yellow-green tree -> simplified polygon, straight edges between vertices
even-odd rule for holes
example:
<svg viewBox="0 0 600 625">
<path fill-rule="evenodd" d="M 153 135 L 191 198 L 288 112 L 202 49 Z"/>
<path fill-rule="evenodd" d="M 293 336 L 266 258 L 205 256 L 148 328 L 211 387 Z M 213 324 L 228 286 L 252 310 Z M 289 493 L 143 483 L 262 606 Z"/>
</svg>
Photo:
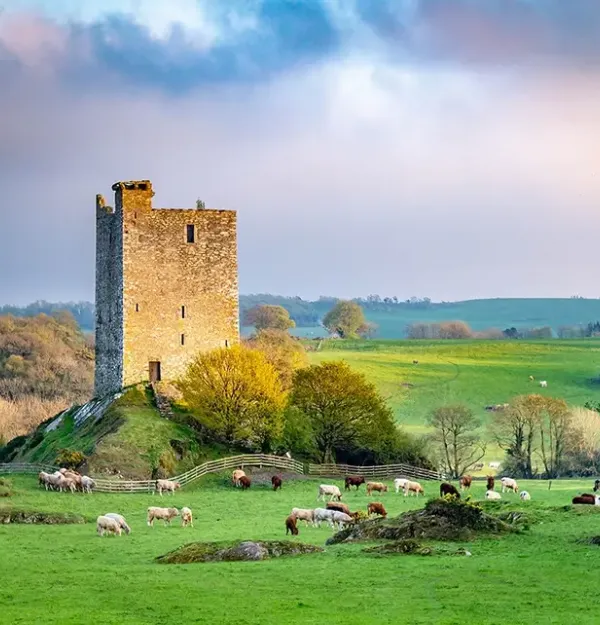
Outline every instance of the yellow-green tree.
<svg viewBox="0 0 600 625">
<path fill-rule="evenodd" d="M 221 348 L 198 355 L 177 385 L 182 394 L 182 400 L 200 424 L 231 446 L 246 440 L 252 441 L 256 447 L 264 451 L 269 451 L 275 441 L 280 437 L 283 425 L 282 413 L 287 399 L 276 370 L 261 351 L 238 345 L 230 348 Z"/>
<path fill-rule="evenodd" d="M 300 341 L 293 338 L 285 331 L 272 329 L 267 329 L 259 332 L 245 342 L 248 347 L 259 350 L 264 353 L 267 359 L 275 368 L 279 375 L 282 384 L 285 390 L 291 388 L 293 375 L 296 370 L 308 365 L 308 359 L 306 351 Z"/>
<path fill-rule="evenodd" d="M 323 324 L 331 333 L 336 334 L 341 338 L 356 338 L 362 333 L 367 331 L 368 327 L 363 311 L 360 305 L 353 301 L 348 301 L 340 300 L 325 316 L 323 320 Z"/>
<path fill-rule="evenodd" d="M 295 327 L 295 322 L 291 319 L 288 311 L 284 307 L 277 305 L 258 305 L 249 309 L 245 312 L 243 321 L 244 325 L 254 326 L 257 331 L 268 329 L 284 331 Z"/>
</svg>

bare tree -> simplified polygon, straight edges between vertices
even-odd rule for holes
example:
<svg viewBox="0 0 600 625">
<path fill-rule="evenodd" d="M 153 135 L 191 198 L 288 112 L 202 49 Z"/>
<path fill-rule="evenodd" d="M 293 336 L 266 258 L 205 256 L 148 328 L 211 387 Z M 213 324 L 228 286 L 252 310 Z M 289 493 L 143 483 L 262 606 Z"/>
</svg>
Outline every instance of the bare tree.
<svg viewBox="0 0 600 625">
<path fill-rule="evenodd" d="M 451 405 L 438 408 L 432 412 L 428 419 L 428 423 L 434 430 L 432 439 L 445 466 L 453 478 L 458 478 L 471 466 L 479 461 L 485 455 L 486 447 L 479 434 L 480 423 L 469 408 L 463 405 Z"/>
<path fill-rule="evenodd" d="M 544 398 L 544 403 L 538 421 L 539 438 L 540 443 L 538 452 L 544 466 L 546 477 L 551 478 L 558 477 L 563 462 L 570 430 L 571 416 L 565 400 L 553 398 Z"/>
</svg>

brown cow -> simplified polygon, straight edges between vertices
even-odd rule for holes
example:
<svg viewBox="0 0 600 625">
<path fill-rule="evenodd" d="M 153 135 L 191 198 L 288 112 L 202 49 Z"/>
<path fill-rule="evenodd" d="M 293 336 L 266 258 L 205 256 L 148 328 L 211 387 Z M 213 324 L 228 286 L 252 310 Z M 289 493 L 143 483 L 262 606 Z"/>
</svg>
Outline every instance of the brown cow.
<svg viewBox="0 0 600 625">
<path fill-rule="evenodd" d="M 272 484 L 274 492 L 278 490 L 276 489 L 281 489 L 282 487 L 282 479 L 278 476 L 273 476 L 271 479 Z"/>
<path fill-rule="evenodd" d="M 456 487 L 449 483 L 445 482 L 440 485 L 440 497 L 445 497 L 443 496 L 449 495 L 453 496 L 457 499 L 460 499 L 460 494 Z"/>
<path fill-rule="evenodd" d="M 370 502 L 367 507 L 367 511 L 368 515 L 375 514 L 381 516 L 385 518 L 388 515 L 382 503 L 378 502 Z"/>
<path fill-rule="evenodd" d="M 582 504 L 595 505 L 596 501 L 596 497 L 591 494 L 583 494 L 572 499 L 572 504 Z"/>
<path fill-rule="evenodd" d="M 345 490 L 350 490 L 350 486 L 355 486 L 357 491 L 359 489 L 360 485 L 365 483 L 365 478 L 362 476 L 347 476 L 345 479 Z"/>
<path fill-rule="evenodd" d="M 245 475 L 239 478 L 239 482 L 241 486 L 242 490 L 248 489 L 251 485 L 251 481 L 249 477 Z"/>
<path fill-rule="evenodd" d="M 326 507 L 326 509 L 329 509 L 345 513 L 346 514 L 351 515 L 351 513 L 347 505 L 343 503 L 339 502 L 327 502 Z"/>
<path fill-rule="evenodd" d="M 472 476 L 469 475 L 465 475 L 460 478 L 460 489 L 462 490 L 466 490 L 471 488 L 472 482 Z"/>
<path fill-rule="evenodd" d="M 299 533 L 296 522 L 297 520 L 295 515 L 291 515 L 286 518 L 285 522 L 286 530 L 286 535 L 291 532 L 292 535 L 298 535 Z"/>
<path fill-rule="evenodd" d="M 486 490 L 494 490 L 495 482 L 495 480 L 493 476 L 487 476 L 487 481 Z"/>
<path fill-rule="evenodd" d="M 381 493 L 388 491 L 388 487 L 384 484 L 379 482 L 367 482 L 366 487 L 367 495 L 370 496 L 374 490 Z"/>
<path fill-rule="evenodd" d="M 600 490 L 600 480 L 595 480 L 593 489 L 595 493 L 596 492 L 599 490 Z"/>
</svg>

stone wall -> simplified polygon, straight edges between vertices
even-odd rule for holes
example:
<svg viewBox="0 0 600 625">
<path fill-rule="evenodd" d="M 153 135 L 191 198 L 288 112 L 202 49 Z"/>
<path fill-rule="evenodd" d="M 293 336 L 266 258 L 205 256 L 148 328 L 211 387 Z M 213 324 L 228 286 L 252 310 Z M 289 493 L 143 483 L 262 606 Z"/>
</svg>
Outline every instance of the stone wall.
<svg viewBox="0 0 600 625">
<path fill-rule="evenodd" d="M 122 338 L 120 345 L 117 331 L 109 339 L 121 356 L 122 372 L 119 387 L 149 379 L 149 362 L 160 361 L 162 379 L 174 379 L 183 374 L 189 362 L 198 352 L 234 344 L 239 341 L 236 211 L 197 209 L 152 209 L 153 190 L 149 180 L 134 183 L 118 183 L 112 187 L 116 193 L 116 216 L 122 217 L 122 261 L 115 257 L 116 273 L 122 266 L 122 280 L 111 280 L 121 290 Z M 190 224 L 194 226 L 194 242 L 187 243 L 187 228 Z M 97 292 L 97 298 L 107 298 L 107 288 Z M 106 274 L 106 263 L 101 266 L 99 257 L 99 274 Z"/>
</svg>

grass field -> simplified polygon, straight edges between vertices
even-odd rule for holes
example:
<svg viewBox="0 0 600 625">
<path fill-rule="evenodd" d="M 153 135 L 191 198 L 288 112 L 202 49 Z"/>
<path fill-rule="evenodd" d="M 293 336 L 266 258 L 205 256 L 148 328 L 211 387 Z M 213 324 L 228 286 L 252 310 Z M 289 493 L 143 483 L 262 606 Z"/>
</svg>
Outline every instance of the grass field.
<svg viewBox="0 0 600 625">
<path fill-rule="evenodd" d="M 572 496 L 591 487 L 591 481 L 554 481 L 549 492 L 547 482 L 521 483 L 532 493 L 532 501 L 515 507 L 532 509 L 544 519 L 523 534 L 480 539 L 464 545 L 473 556 L 373 556 L 361 554 L 362 544 L 330 546 L 321 554 L 262 562 L 177 565 L 158 565 L 152 559 L 193 540 L 285 539 L 283 523 L 292 506 L 315 507 L 317 482 L 309 480 L 287 481 L 279 493 L 257 485 L 245 493 L 231 487 L 226 476 L 212 476 L 162 500 L 164 505 L 190 506 L 195 512 L 195 528 L 145 526 L 145 508 L 161 499 L 146 494 L 96 494 L 89 496 L 40 492 L 33 476 L 15 478 L 16 492 L 9 505 L 42 511 L 78 511 L 93 521 L 84 525 L 50 526 L 0 525 L 0 624 L 78 625 L 91 622 L 107 625 L 136 625 L 160 623 L 254 624 L 371 623 L 379 625 L 403 623 L 426 624 L 568 623 L 576 613 L 579 623 L 597 623 L 595 611 L 581 606 L 593 606 L 598 581 L 590 572 L 600 565 L 600 547 L 577 544 L 576 540 L 600 534 L 600 510 L 592 507 L 580 511 L 552 509 L 569 503 Z M 110 511 L 124 513 L 133 530 L 130 536 L 99 538 L 95 532 L 94 517 Z M 424 503 L 389 492 L 378 497 L 393 515 Z M 331 530 L 301 527 L 297 540 L 323 546 Z M 343 495 L 352 510 L 367 506 L 365 491 Z M 478 482 L 473 488 L 474 497 L 483 497 L 484 485 Z M 437 484 L 425 484 L 428 495 L 436 494 Z"/>
</svg>

